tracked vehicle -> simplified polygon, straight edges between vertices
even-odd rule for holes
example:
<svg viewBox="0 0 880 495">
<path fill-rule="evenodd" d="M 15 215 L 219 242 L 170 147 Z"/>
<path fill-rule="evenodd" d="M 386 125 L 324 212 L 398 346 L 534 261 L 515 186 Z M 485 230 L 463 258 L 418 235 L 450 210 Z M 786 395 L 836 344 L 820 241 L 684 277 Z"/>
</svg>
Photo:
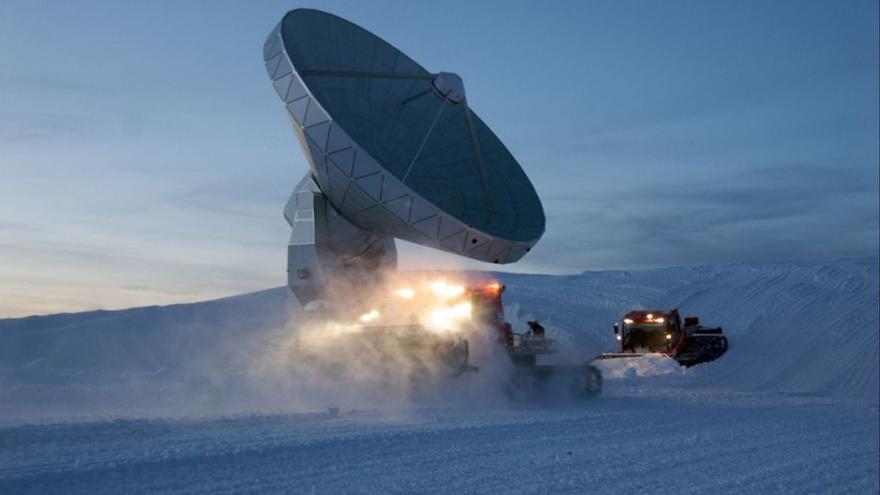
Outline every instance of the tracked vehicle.
<svg viewBox="0 0 880 495">
<path fill-rule="evenodd" d="M 558 341 L 545 336 L 543 330 L 536 332 L 540 325 L 535 325 L 536 329 L 521 333 L 514 332 L 510 323 L 504 321 L 502 295 L 506 287 L 498 283 L 493 283 L 483 287 L 473 288 L 469 291 L 475 309 L 475 318 L 485 326 L 494 330 L 497 334 L 498 341 L 506 352 L 513 366 L 513 378 L 507 385 L 507 390 L 512 397 L 525 398 L 556 392 L 561 392 L 581 398 L 591 398 L 600 395 L 602 388 L 602 378 L 600 370 L 589 363 L 571 364 L 539 364 L 539 357 L 553 355 L 559 352 Z"/>
<path fill-rule="evenodd" d="M 388 375 L 391 380 L 407 380 L 416 384 L 439 378 L 455 378 L 464 373 L 480 371 L 471 361 L 469 335 L 501 352 L 512 366 L 510 374 L 502 385 L 510 397 L 518 399 L 526 399 L 551 393 L 586 398 L 598 396 L 602 388 L 601 371 L 589 364 L 548 364 L 540 362 L 544 357 L 559 353 L 559 342 L 536 331 L 516 333 L 504 319 L 502 296 L 506 286 L 496 282 L 471 286 L 446 286 L 445 290 L 453 290 L 454 294 L 437 303 L 436 299 L 411 289 L 399 290 L 376 309 L 363 313 L 354 324 L 329 326 L 299 338 L 289 352 L 290 363 L 295 369 L 304 366 L 327 377 L 350 377 L 365 374 L 376 376 Z M 402 319 L 409 321 L 405 324 L 394 324 Z M 491 365 L 499 365 L 498 359 L 492 359 Z"/>
<path fill-rule="evenodd" d="M 728 342 L 721 327 L 705 327 L 701 325 L 698 317 L 685 317 L 683 321 L 676 308 L 670 311 L 656 310 L 641 310 L 628 312 L 622 320 L 614 324 L 614 333 L 620 345 L 620 352 L 601 354 L 598 359 L 632 358 L 650 354 L 660 354 L 669 356 L 683 366 L 689 367 L 716 359 L 725 353 L 728 347 Z"/>
</svg>

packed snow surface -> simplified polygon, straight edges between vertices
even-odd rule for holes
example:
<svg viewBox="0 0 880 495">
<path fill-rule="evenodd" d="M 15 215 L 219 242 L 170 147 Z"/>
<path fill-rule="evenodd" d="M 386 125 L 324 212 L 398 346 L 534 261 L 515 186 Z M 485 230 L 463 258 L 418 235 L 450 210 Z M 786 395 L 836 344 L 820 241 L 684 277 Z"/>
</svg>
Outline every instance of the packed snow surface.
<svg viewBox="0 0 880 495">
<path fill-rule="evenodd" d="M 627 490 L 676 493 L 735 492 L 878 493 L 880 377 L 880 281 L 877 257 L 840 260 L 585 273 L 577 276 L 497 275 L 507 286 L 505 316 L 521 331 L 526 320 L 537 318 L 569 350 L 558 359 L 577 362 L 616 348 L 610 325 L 629 310 L 674 308 L 699 316 L 704 324 L 722 326 L 731 343 L 722 359 L 687 370 L 664 358 L 602 361 L 606 392 L 599 398 L 581 403 L 554 396 L 537 402 L 513 402 L 499 392 L 491 361 L 478 362 L 481 372 L 406 393 L 327 386 L 293 376 L 285 366 L 288 339 L 302 321 L 300 309 L 283 288 L 205 303 L 0 320 L 0 493 L 290 492 L 294 493 L 618 493 Z"/>
</svg>

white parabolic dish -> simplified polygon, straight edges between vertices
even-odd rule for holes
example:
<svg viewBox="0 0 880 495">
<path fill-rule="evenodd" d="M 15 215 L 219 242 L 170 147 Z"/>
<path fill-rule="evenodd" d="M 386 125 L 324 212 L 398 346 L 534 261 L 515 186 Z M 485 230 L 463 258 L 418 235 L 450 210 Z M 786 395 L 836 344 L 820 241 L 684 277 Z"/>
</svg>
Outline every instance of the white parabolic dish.
<svg viewBox="0 0 880 495">
<path fill-rule="evenodd" d="M 359 228 L 489 262 L 510 263 L 520 259 L 542 236 L 545 226 L 543 207 L 530 181 L 506 147 L 470 108 L 461 79 L 451 72 L 432 73 L 377 36 L 342 18 L 313 9 L 299 9 L 288 12 L 268 37 L 263 49 L 266 69 L 299 138 L 318 186 L 336 210 Z"/>
</svg>

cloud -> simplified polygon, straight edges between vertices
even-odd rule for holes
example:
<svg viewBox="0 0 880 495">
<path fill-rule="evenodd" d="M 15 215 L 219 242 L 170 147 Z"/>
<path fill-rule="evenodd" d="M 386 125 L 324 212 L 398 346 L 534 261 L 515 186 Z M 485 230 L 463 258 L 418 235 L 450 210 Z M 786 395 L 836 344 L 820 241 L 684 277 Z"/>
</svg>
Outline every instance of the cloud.
<svg viewBox="0 0 880 495">
<path fill-rule="evenodd" d="M 5 234 L 38 232 L 43 231 L 43 229 L 34 225 L 24 222 L 0 220 L 0 231 Z"/>
<path fill-rule="evenodd" d="M 295 184 L 288 173 L 278 178 L 267 173 L 231 180 L 215 180 L 164 195 L 163 199 L 179 207 L 224 216 L 232 215 L 240 217 L 265 219 L 268 210 L 274 213 L 273 219 L 280 218 L 282 208 Z"/>
<path fill-rule="evenodd" d="M 605 191 L 587 203 L 574 206 L 566 195 L 553 196 L 557 205 L 569 205 L 567 210 L 554 212 L 548 221 L 548 234 L 533 252 L 536 257 L 558 259 L 572 267 L 621 268 L 725 262 L 734 259 L 745 261 L 768 261 L 794 257 L 863 254 L 876 250 L 880 215 L 877 210 L 878 193 L 876 177 L 853 168 L 805 163 L 801 164 L 780 164 L 732 173 L 713 180 L 702 178 L 688 182 L 664 182 Z"/>
<path fill-rule="evenodd" d="M 800 165 L 781 165 L 742 172 L 721 180 L 692 182 L 677 189 L 675 194 L 662 196 L 655 204 L 659 209 L 687 214 L 690 218 L 705 225 L 717 227 L 736 223 L 783 219 L 828 210 L 838 204 L 842 198 L 873 193 L 873 188 L 869 181 L 865 181 L 861 174 L 850 169 L 804 164 Z M 658 218 L 655 209 L 647 209 L 644 214 L 650 219 Z M 650 197 L 651 189 L 643 188 L 638 192 Z"/>
<path fill-rule="evenodd" d="M 32 112 L 0 112 L 0 142 L 9 144 L 20 143 L 32 143 L 36 141 L 42 141 L 47 142 L 61 139 L 74 138 L 85 132 L 86 128 L 81 118 L 74 115 Z"/>
</svg>

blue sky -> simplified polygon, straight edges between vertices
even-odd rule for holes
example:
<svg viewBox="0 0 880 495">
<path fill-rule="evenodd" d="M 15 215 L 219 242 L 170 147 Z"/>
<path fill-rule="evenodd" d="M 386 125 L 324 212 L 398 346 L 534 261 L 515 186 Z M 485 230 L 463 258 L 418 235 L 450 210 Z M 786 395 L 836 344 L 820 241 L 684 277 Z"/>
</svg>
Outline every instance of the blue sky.
<svg viewBox="0 0 880 495">
<path fill-rule="evenodd" d="M 287 230 L 280 208 L 307 166 L 261 64 L 262 41 L 286 11 L 299 6 L 316 7 L 343 16 L 381 36 L 433 71 L 455 71 L 463 77 L 472 105 L 519 159 L 543 199 L 548 231 L 536 248 L 510 271 L 560 272 L 877 254 L 878 248 L 878 133 L 878 9 L 876 1 L 814 2 L 587 2 L 409 2 L 44 2 L 5 0 L 0 9 L 0 316 L 199 300 L 283 284 Z M 492 268 L 406 244 L 401 254 L 401 266 Z"/>
</svg>

